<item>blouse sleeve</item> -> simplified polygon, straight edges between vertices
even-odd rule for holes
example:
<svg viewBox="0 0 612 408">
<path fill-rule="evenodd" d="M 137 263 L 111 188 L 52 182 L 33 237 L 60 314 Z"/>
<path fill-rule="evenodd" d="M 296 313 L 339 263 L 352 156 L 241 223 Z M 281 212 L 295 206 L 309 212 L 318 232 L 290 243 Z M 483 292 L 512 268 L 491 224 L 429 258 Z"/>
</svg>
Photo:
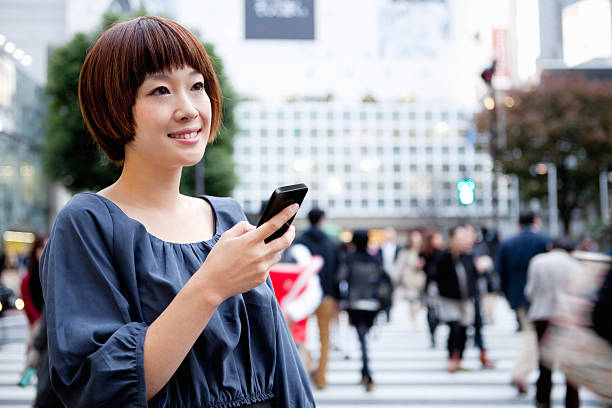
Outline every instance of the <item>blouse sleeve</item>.
<svg viewBox="0 0 612 408">
<path fill-rule="evenodd" d="M 51 379 L 53 387 L 67 407 L 98 407 L 104 406 L 143 407 L 147 406 L 144 377 L 143 348 L 147 325 L 141 322 L 131 320 L 131 305 L 122 291 L 122 282 L 113 264 L 113 222 L 105 206 L 83 208 L 69 204 L 58 215 L 41 261 L 41 278 L 45 299 Z"/>
</svg>

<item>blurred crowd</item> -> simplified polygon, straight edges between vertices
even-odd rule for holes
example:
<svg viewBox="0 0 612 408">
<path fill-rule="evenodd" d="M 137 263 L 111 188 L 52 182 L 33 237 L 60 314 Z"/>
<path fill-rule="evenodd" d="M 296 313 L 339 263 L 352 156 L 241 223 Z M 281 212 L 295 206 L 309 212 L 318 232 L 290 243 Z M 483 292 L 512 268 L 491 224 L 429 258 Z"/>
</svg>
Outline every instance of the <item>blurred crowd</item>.
<svg viewBox="0 0 612 408">
<path fill-rule="evenodd" d="M 340 242 L 324 233 L 325 212 L 316 208 L 309 212 L 310 228 L 297 237 L 293 245 L 285 252 L 282 263 L 271 270 L 272 281 L 285 281 L 288 275 L 282 273 L 283 265 L 294 265 L 291 296 L 276 291 L 283 308 L 292 312 L 285 315 L 290 328 L 299 327 L 302 334 L 309 315 L 317 316 L 320 349 L 318 361 L 313 361 L 304 346 L 305 338 L 294 336 L 315 386 L 321 390 L 327 386 L 326 374 L 332 331 L 340 331 L 338 315 L 345 312 L 358 337 L 362 356 L 361 381 L 367 391 L 374 389 L 375 383 L 368 354 L 367 335 L 373 324 L 388 322 L 393 304 L 408 305 L 409 326 L 416 326 L 419 312 L 426 312 L 431 347 L 436 347 L 436 329 L 441 325 L 448 325 L 446 370 L 451 374 L 463 370 L 463 355 L 468 343 L 478 348 L 482 369 L 493 369 L 495 365 L 488 352 L 483 326 L 495 322 L 496 303 L 504 299 L 516 314 L 517 330 L 523 333 L 523 343 L 508 382 L 521 394 L 529 393 L 527 378 L 536 367 L 540 371 L 535 387 L 535 406 L 550 407 L 552 369 L 558 365 L 567 375 L 565 407 L 579 407 L 579 386 L 586 386 L 608 402 L 612 401 L 607 385 L 612 371 L 610 301 L 610 256 L 593 252 L 593 243 L 583 242 L 578 251 L 574 242 L 566 237 L 551 237 L 542 230 L 540 219 L 531 211 L 521 212 L 516 234 L 501 241 L 497 231 L 468 224 L 457 225 L 447 231 L 425 227 L 405 231 L 405 242 L 399 244 L 398 233 L 391 227 L 384 229 L 384 240 L 376 241 L 368 230 L 353 230 L 350 242 Z M 586 370 L 582 367 L 591 364 L 598 359 L 598 369 Z M 299 279 L 301 269 L 309 271 L 307 279 Z M 586 351 L 585 347 L 594 347 L 598 352 Z"/>
<path fill-rule="evenodd" d="M 325 212 L 315 207 L 307 214 L 311 226 L 299 235 L 270 274 L 283 313 L 314 385 L 319 389 L 327 388 L 327 368 L 333 332 L 339 330 L 339 314 L 345 313 L 358 338 L 362 355 L 361 382 L 367 392 L 375 389 L 375 382 L 368 353 L 368 333 L 375 324 L 385 324 L 394 306 L 407 304 L 409 320 L 406 324 L 416 328 L 419 313 L 425 313 L 431 347 L 436 347 L 436 330 L 441 325 L 448 325 L 446 370 L 451 374 L 463 370 L 463 356 L 468 343 L 478 348 L 482 369 L 493 369 L 495 365 L 488 352 L 483 326 L 495 322 L 496 303 L 504 299 L 516 314 L 517 330 L 523 332 L 523 344 L 508 382 L 521 394 L 529 393 L 528 376 L 536 368 L 540 371 L 535 387 L 535 406 L 550 407 L 552 369 L 559 367 L 567 375 L 565 407 L 580 406 L 579 389 L 585 385 L 609 403 L 612 397 L 607 386 L 612 371 L 611 258 L 603 254 L 583 251 L 593 244 L 586 242 L 577 252 L 575 243 L 565 237 L 550 237 L 543 231 L 538 216 L 530 211 L 521 214 L 515 235 L 501 241 L 497 231 L 468 224 L 458 225 L 446 231 L 427 227 L 403 231 L 401 239 L 394 228 L 385 228 L 383 240 L 375 240 L 368 230 L 354 230 L 346 243 L 324 232 Z M 25 364 L 18 384 L 24 387 L 37 384 L 36 408 L 61 406 L 50 390 L 44 317 L 44 301 L 38 273 L 38 262 L 48 237 L 38 236 L 19 270 L 19 293 L 29 325 Z M 320 350 L 315 360 L 306 348 L 306 327 L 311 316 L 317 317 Z"/>
</svg>

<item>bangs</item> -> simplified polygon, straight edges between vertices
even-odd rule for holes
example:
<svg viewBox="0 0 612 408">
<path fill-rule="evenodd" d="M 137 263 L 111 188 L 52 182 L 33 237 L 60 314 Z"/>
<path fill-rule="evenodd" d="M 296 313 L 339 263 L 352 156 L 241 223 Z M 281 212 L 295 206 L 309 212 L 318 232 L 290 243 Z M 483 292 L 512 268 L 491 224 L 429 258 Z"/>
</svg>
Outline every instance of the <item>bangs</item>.
<svg viewBox="0 0 612 408">
<path fill-rule="evenodd" d="M 142 17 L 134 21 L 133 32 L 130 38 L 125 38 L 123 61 L 131 66 L 125 66 L 125 71 L 130 72 L 130 87 L 133 91 L 140 86 L 147 75 L 174 69 L 179 69 L 188 66 L 201 73 L 207 79 L 209 73 L 206 52 L 201 44 L 191 33 L 181 26 L 167 19 L 163 23 L 156 18 Z"/>
</svg>

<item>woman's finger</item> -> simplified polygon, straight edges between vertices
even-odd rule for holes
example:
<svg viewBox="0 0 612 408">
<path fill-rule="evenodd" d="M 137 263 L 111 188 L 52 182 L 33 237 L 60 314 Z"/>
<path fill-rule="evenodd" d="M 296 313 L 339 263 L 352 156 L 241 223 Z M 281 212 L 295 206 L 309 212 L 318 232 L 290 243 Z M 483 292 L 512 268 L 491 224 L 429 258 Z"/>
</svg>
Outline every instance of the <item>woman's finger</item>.
<svg viewBox="0 0 612 408">
<path fill-rule="evenodd" d="M 279 229 L 291 219 L 297 212 L 299 208 L 299 204 L 292 204 L 284 209 L 279 213 L 273 217 L 255 230 L 253 234 L 255 240 L 262 241 L 269 236 Z"/>
<path fill-rule="evenodd" d="M 295 226 L 291 225 L 284 234 L 280 237 L 270 242 L 266 245 L 269 250 L 273 252 L 278 252 L 288 248 L 291 244 L 295 237 Z"/>
</svg>

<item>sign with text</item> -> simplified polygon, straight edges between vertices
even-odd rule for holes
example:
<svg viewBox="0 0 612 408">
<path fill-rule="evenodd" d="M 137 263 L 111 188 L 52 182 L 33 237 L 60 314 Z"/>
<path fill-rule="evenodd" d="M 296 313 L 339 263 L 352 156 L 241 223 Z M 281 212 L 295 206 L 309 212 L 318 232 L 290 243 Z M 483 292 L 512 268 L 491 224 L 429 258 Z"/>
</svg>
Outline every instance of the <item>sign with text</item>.
<svg viewBox="0 0 612 408">
<path fill-rule="evenodd" d="M 245 0 L 245 39 L 278 39 L 301 40 L 314 40 L 314 0 Z"/>
<path fill-rule="evenodd" d="M 495 69 L 495 74 L 493 78 L 496 87 L 502 89 L 507 89 L 511 86 L 510 55 L 510 49 L 508 29 L 504 28 L 493 28 L 493 52 L 494 58 L 497 62 Z"/>
</svg>

